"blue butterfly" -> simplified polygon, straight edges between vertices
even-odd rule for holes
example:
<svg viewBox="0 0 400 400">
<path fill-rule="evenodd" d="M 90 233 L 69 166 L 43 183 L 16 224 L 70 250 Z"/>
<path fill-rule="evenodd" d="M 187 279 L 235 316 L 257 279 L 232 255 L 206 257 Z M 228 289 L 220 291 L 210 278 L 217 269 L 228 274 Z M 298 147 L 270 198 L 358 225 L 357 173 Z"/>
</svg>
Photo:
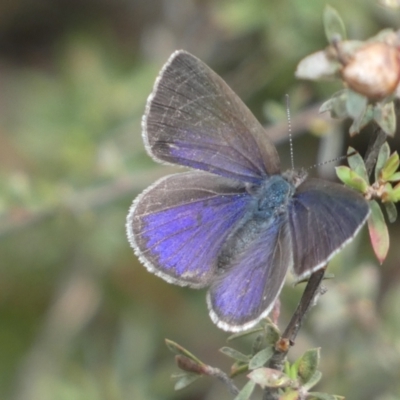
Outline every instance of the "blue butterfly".
<svg viewBox="0 0 400 400">
<path fill-rule="evenodd" d="M 362 196 L 341 185 L 318 179 L 307 178 L 306 173 L 290 171 L 281 175 L 279 157 L 276 149 L 260 124 L 244 104 L 220 77 L 201 61 L 185 51 L 176 51 L 161 70 L 147 104 L 142 123 L 144 142 L 149 155 L 158 162 L 190 167 L 194 170 L 164 177 L 153 184 L 135 199 L 128 214 L 126 227 L 129 241 L 136 254 L 149 271 L 170 283 L 195 288 L 209 287 L 207 301 L 212 320 L 222 329 L 234 332 L 249 329 L 269 314 L 282 288 L 287 271 L 291 269 L 299 280 L 307 277 L 315 271 L 325 266 L 330 259 L 352 240 L 365 222 L 369 214 L 368 204 Z"/>
</svg>

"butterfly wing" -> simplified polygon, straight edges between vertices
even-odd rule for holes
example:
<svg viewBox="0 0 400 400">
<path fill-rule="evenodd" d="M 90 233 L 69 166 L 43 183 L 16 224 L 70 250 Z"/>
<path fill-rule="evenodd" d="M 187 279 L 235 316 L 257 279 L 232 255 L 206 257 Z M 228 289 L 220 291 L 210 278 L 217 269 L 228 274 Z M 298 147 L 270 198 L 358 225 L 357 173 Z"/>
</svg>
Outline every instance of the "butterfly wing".
<svg viewBox="0 0 400 400">
<path fill-rule="evenodd" d="M 286 219 L 286 214 L 281 214 L 278 218 L 272 219 L 256 238 L 250 242 L 245 251 L 233 257 L 226 269 L 224 268 L 212 285 L 207 296 L 207 300 L 212 320 L 222 329 L 234 332 L 242 331 L 250 328 L 269 314 L 282 288 L 287 271 L 292 263 L 291 245 L 290 235 Z"/>
<path fill-rule="evenodd" d="M 220 77 L 201 61 L 187 52 L 177 50 L 170 58 L 161 71 L 151 95 L 148 100 L 143 121 L 143 136 L 148 152 L 157 161 L 181 165 L 213 173 L 245 182 L 258 183 L 265 177 L 279 172 L 279 159 L 276 149 L 257 120 L 244 104 Z"/>
<path fill-rule="evenodd" d="M 348 243 L 351 241 L 364 224 L 369 214 L 369 206 L 363 197 L 354 191 L 338 184 L 318 179 L 306 179 L 297 189 L 289 206 L 289 223 L 293 245 L 293 264 L 294 272 L 299 279 L 303 279 L 323 266 Z"/>
<path fill-rule="evenodd" d="M 131 246 L 149 271 L 172 283 L 194 287 L 201 287 L 209 285 L 217 267 L 217 258 L 222 245 L 237 222 L 245 215 L 247 206 L 251 198 L 240 183 L 200 171 L 192 171 L 168 176 L 158 181 L 147 189 L 134 201 L 127 218 L 127 233 Z"/>
</svg>

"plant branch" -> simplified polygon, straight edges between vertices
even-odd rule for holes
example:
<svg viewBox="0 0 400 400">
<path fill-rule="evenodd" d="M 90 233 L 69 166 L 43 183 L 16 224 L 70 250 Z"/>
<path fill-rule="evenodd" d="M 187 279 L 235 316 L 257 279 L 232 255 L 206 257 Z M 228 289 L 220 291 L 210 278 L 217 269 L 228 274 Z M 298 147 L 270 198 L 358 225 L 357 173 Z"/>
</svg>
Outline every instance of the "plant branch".
<svg viewBox="0 0 400 400">
<path fill-rule="evenodd" d="M 187 350 L 178 344 L 167 339 L 166 338 L 166 343 L 168 347 L 171 351 L 180 353 L 175 356 L 175 360 L 178 367 L 183 371 L 198 375 L 203 375 L 213 377 L 217 379 L 228 387 L 229 392 L 235 396 L 239 393 L 239 389 L 236 386 L 233 380 L 224 372 L 218 368 L 208 365 L 202 362 Z"/>
<path fill-rule="evenodd" d="M 305 316 L 309 310 L 315 303 L 320 292 L 320 285 L 323 279 L 326 270 L 327 264 L 325 267 L 320 269 L 312 274 L 309 279 L 299 304 L 289 323 L 282 336 L 283 339 L 289 340 L 290 344 L 294 343 Z"/>
<path fill-rule="evenodd" d="M 276 343 L 274 354 L 268 363 L 268 367 L 282 371 L 283 367 L 284 361 L 291 346 L 293 346 L 298 333 L 306 315 L 312 306 L 315 305 L 317 299 L 320 293 L 320 286 L 324 276 L 327 265 L 311 275 L 298 305 L 289 323 L 277 344 Z M 263 400 L 277 400 L 280 398 L 277 390 L 268 388 L 264 390 Z"/>
<path fill-rule="evenodd" d="M 216 378 L 220 381 L 226 385 L 230 393 L 235 396 L 238 395 L 239 391 L 234 382 L 228 375 L 218 368 L 212 367 L 208 365 L 204 367 L 204 371 L 205 375 L 211 376 Z"/>
</svg>

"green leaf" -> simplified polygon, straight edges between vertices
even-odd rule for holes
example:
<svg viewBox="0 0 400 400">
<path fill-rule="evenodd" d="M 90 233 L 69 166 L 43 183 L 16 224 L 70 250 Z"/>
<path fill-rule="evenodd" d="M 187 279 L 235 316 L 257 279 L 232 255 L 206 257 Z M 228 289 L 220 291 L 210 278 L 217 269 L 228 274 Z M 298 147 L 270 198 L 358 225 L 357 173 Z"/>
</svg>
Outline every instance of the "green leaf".
<svg viewBox="0 0 400 400">
<path fill-rule="evenodd" d="M 347 94 L 348 90 L 344 89 L 335 93 L 330 99 L 324 102 L 321 106 L 319 110 L 320 113 L 330 111 L 332 118 L 336 118 L 343 119 L 348 117 L 347 106 L 346 108 L 347 102 Z"/>
<path fill-rule="evenodd" d="M 349 186 L 351 183 L 351 177 L 352 171 L 349 167 L 345 166 L 339 166 L 335 168 L 337 176 L 343 183 Z"/>
<path fill-rule="evenodd" d="M 251 335 L 255 333 L 261 332 L 265 329 L 262 328 L 264 327 L 258 326 L 257 327 L 250 329 L 246 331 L 240 332 L 230 335 L 227 339 L 227 341 L 231 341 L 240 338 L 245 337 Z"/>
<path fill-rule="evenodd" d="M 314 375 L 309 379 L 307 383 L 303 385 L 304 390 L 308 390 L 315 386 L 320 380 L 322 377 L 322 373 L 319 371 L 315 371 Z"/>
<path fill-rule="evenodd" d="M 286 360 L 284 366 L 284 373 L 289 376 L 292 380 L 296 380 L 297 378 L 297 372 L 298 372 L 296 363 L 290 364 L 290 362 Z"/>
<path fill-rule="evenodd" d="M 370 216 L 368 220 L 368 225 L 371 242 L 374 251 L 378 261 L 382 264 L 386 257 L 388 252 L 389 246 L 389 236 L 387 227 L 384 218 L 383 214 L 379 205 L 375 200 L 371 200 L 369 204 L 371 211 Z"/>
<path fill-rule="evenodd" d="M 378 103 L 375 107 L 374 112 L 374 119 L 377 123 L 387 135 L 393 137 L 395 133 L 396 129 L 396 116 L 394 106 L 394 102 L 392 101 L 385 104 Z"/>
<path fill-rule="evenodd" d="M 396 182 L 400 181 L 400 172 L 396 172 L 387 179 L 390 182 Z"/>
<path fill-rule="evenodd" d="M 249 370 L 248 366 L 248 362 L 243 362 L 237 361 L 231 366 L 230 375 L 232 378 L 236 376 L 246 372 Z"/>
<path fill-rule="evenodd" d="M 392 202 L 386 202 L 384 204 L 388 218 L 388 219 L 390 223 L 394 223 L 396 221 L 397 217 L 397 209 L 394 203 Z"/>
<path fill-rule="evenodd" d="M 347 93 L 347 97 L 346 108 L 349 116 L 353 118 L 355 120 L 359 119 L 361 122 L 361 118 L 364 114 L 366 110 L 368 99 L 364 96 L 352 90 L 348 90 Z"/>
<path fill-rule="evenodd" d="M 395 203 L 399 201 L 400 201 L 400 183 L 393 187 L 388 182 L 385 186 L 385 191 L 382 196 L 382 201 L 386 203 L 390 202 L 394 202 Z"/>
<path fill-rule="evenodd" d="M 391 176 L 395 173 L 398 168 L 400 164 L 399 160 L 399 156 L 397 152 L 395 151 L 389 158 L 382 169 L 380 174 L 380 178 L 384 181 L 388 181 Z"/>
<path fill-rule="evenodd" d="M 362 193 L 366 193 L 369 186 L 367 182 L 360 176 L 355 172 L 348 167 L 344 166 L 339 166 L 334 168 L 338 177 L 344 184 Z"/>
<path fill-rule="evenodd" d="M 380 148 L 377 160 L 375 167 L 375 181 L 378 181 L 380 176 L 381 171 L 383 167 L 388 159 L 390 155 L 390 148 L 387 142 L 385 142 Z"/>
<path fill-rule="evenodd" d="M 274 353 L 274 349 L 272 347 L 268 347 L 255 354 L 249 363 L 249 369 L 251 370 L 256 369 L 261 367 L 271 358 Z"/>
<path fill-rule="evenodd" d="M 265 333 L 259 333 L 261 334 L 257 335 L 252 344 L 251 355 L 255 355 L 265 347 L 264 345 L 264 341 Z"/>
<path fill-rule="evenodd" d="M 367 105 L 364 112 L 361 116 L 361 117 L 355 120 L 349 130 L 350 135 L 353 136 L 357 133 L 365 126 L 371 121 L 373 120 L 374 113 L 373 109 L 371 105 Z"/>
<path fill-rule="evenodd" d="M 294 384 L 293 382 L 287 375 L 280 371 L 274 369 L 268 368 L 259 368 L 254 370 L 246 376 L 250 379 L 259 385 L 263 388 L 279 388 L 288 387 Z"/>
<path fill-rule="evenodd" d="M 396 194 L 396 191 L 389 182 L 385 183 L 384 186 L 383 191 L 381 187 L 380 191 L 381 193 L 380 198 L 383 203 L 390 202 L 396 202 L 400 199 L 395 198 L 398 197 L 395 195 L 400 193 L 399 192 L 398 190 Z M 396 187 L 398 186 L 397 184 Z"/>
<path fill-rule="evenodd" d="M 326 5 L 324 11 L 323 16 L 323 20 L 325 32 L 328 42 L 332 44 L 336 41 L 341 41 L 346 40 L 346 32 L 344 23 L 339 14 L 332 6 Z"/>
<path fill-rule="evenodd" d="M 232 348 L 228 347 L 222 347 L 219 351 L 229 357 L 237 361 L 248 363 L 250 359 L 250 357 Z"/>
<path fill-rule="evenodd" d="M 301 399 L 300 394 L 298 390 L 294 390 L 296 391 L 292 391 L 286 392 L 278 398 L 280 399 L 278 400 L 297 400 Z"/>
<path fill-rule="evenodd" d="M 265 325 L 265 332 L 266 330 L 265 339 L 267 344 L 273 346 L 277 343 L 276 342 L 280 339 L 281 334 L 279 329 L 274 323 L 270 322 L 270 323 Z"/>
<path fill-rule="evenodd" d="M 367 110 L 369 110 L 368 103 L 368 99 L 364 96 L 351 90 L 348 90 L 346 105 L 347 114 L 354 120 L 349 130 L 350 135 L 352 136 L 360 131 L 362 127 L 366 125 L 372 118 L 372 114 Z"/>
<path fill-rule="evenodd" d="M 174 353 L 180 355 L 182 355 L 196 362 L 197 364 L 202 365 L 206 365 L 186 349 L 180 345 L 175 342 L 165 338 L 165 342 L 169 350 Z"/>
<path fill-rule="evenodd" d="M 201 377 L 201 375 L 190 373 L 184 373 L 186 374 L 181 374 L 179 378 L 176 382 L 174 386 L 175 391 L 176 390 L 180 390 L 186 387 Z"/>
<path fill-rule="evenodd" d="M 239 393 L 234 399 L 235 400 L 248 400 L 254 390 L 256 383 L 252 381 L 248 381 Z"/>
<path fill-rule="evenodd" d="M 306 384 L 313 376 L 316 373 L 320 357 L 320 348 L 314 348 L 316 349 L 311 349 L 305 352 L 304 354 L 296 364 L 298 365 L 298 376 L 302 384 Z"/>
<path fill-rule="evenodd" d="M 349 146 L 347 153 L 347 155 L 354 153 L 356 153 L 350 156 L 349 156 L 347 160 L 351 170 L 352 170 L 358 174 L 364 181 L 368 183 L 369 181 L 368 175 L 367 172 L 364 161 L 360 154 L 353 148 Z"/>
</svg>

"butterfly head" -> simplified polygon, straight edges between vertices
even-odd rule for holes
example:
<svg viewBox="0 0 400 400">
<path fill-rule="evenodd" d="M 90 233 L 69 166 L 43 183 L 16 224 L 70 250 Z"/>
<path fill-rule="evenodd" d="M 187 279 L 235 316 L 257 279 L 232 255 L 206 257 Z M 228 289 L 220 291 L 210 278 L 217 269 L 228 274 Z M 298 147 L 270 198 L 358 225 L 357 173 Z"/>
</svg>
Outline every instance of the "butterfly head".
<svg viewBox="0 0 400 400">
<path fill-rule="evenodd" d="M 296 189 L 300 184 L 301 184 L 307 179 L 308 175 L 307 171 L 304 169 L 292 169 L 285 171 L 282 175 L 284 179 L 293 184 Z"/>
</svg>

